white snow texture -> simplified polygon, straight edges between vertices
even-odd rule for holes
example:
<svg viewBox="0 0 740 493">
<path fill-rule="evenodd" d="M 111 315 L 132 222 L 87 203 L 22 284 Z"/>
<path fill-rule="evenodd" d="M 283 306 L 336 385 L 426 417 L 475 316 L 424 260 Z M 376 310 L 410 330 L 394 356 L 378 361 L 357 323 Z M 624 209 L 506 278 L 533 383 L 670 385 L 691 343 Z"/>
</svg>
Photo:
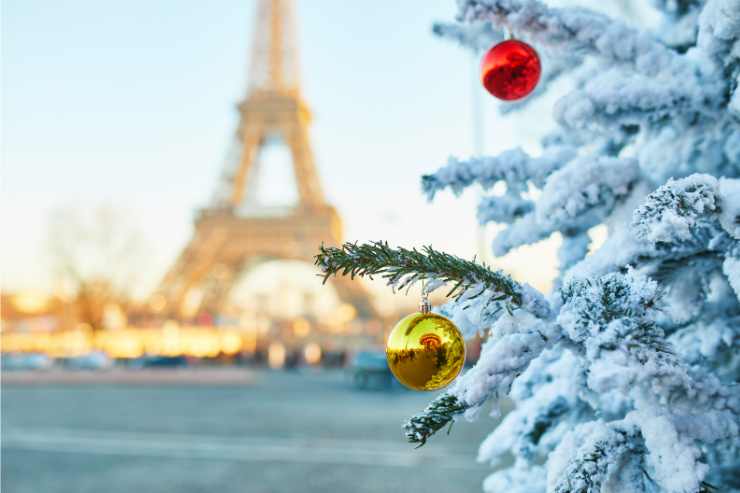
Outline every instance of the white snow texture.
<svg viewBox="0 0 740 493">
<path fill-rule="evenodd" d="M 554 8 L 539 0 L 458 0 L 457 23 L 439 26 L 436 32 L 480 52 L 482 43 L 502 40 L 504 28 L 542 51 L 546 77 L 535 95 L 551 90 L 556 79 L 570 77 L 573 83 L 551 110 L 559 129 L 544 140 L 538 156 L 515 148 L 493 157 L 455 158 L 421 180 L 427 197 L 448 189 L 457 195 L 472 186 L 506 191 L 484 197 L 477 212 L 480 223 L 495 222 L 507 225 L 495 238 L 492 248 L 499 255 L 558 233 L 564 238 L 559 255 L 561 271 L 551 294 L 541 294 L 529 287 L 523 290 L 525 301 L 512 311 L 484 309 L 495 293 L 446 305 L 442 310 L 461 324 L 466 335 L 488 334 L 479 361 L 447 391 L 467 408 L 466 417 L 475 418 L 484 403 L 507 397 L 516 404 L 480 446 L 479 459 L 498 468 L 483 482 L 484 491 L 540 493 L 687 493 L 740 491 L 740 271 L 740 0 L 651 0 L 663 20 L 653 32 L 583 8 Z M 589 254 L 588 229 L 604 223 L 610 231 L 605 244 Z M 515 103 L 501 113 L 526 110 L 526 103 Z"/>
</svg>

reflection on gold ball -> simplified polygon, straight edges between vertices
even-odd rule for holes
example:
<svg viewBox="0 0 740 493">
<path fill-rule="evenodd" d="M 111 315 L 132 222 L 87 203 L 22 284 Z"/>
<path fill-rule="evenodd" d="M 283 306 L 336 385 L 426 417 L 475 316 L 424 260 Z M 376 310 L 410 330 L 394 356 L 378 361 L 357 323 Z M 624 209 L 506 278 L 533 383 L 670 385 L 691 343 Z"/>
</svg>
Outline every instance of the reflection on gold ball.
<svg viewBox="0 0 740 493">
<path fill-rule="evenodd" d="M 448 319 L 438 314 L 417 312 L 407 316 L 398 322 L 389 334 L 386 350 L 388 364 L 395 377 L 404 385 L 415 390 L 436 390 L 447 386 L 461 372 L 465 359 L 465 344 L 459 329 Z"/>
</svg>

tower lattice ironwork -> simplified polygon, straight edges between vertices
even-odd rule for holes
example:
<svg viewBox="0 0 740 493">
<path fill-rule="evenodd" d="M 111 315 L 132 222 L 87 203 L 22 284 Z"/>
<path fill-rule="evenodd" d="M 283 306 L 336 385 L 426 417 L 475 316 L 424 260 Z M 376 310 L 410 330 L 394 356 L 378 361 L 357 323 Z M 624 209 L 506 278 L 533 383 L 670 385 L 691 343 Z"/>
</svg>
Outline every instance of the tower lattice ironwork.
<svg viewBox="0 0 740 493">
<path fill-rule="evenodd" d="M 167 303 L 169 313 L 174 316 L 183 316 L 186 304 L 193 305 L 188 295 L 195 291 L 200 293 L 199 309 L 219 314 L 238 275 L 249 265 L 267 259 L 311 260 L 320 244 L 339 245 L 342 240 L 342 223 L 336 210 L 327 202 L 322 190 L 310 144 L 308 130 L 311 114 L 301 95 L 298 68 L 294 6 L 292 0 L 260 0 L 257 6 L 247 97 L 238 106 L 240 121 L 235 137 L 233 149 L 211 204 L 196 215 L 193 236 L 160 284 L 159 293 Z M 264 208 L 254 201 L 254 194 L 259 185 L 255 179 L 261 149 L 277 142 L 289 149 L 297 190 L 297 204 L 288 208 Z M 341 276 L 334 285 L 341 300 L 355 305 L 360 316 L 371 317 L 376 315 L 370 298 L 362 285 L 345 280 Z"/>
</svg>

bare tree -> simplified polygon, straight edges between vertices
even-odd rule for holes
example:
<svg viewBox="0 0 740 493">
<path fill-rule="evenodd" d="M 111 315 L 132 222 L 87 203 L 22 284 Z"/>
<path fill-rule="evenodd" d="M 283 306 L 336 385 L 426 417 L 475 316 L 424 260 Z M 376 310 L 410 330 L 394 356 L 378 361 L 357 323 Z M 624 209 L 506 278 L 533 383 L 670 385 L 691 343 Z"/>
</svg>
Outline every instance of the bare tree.
<svg viewBox="0 0 740 493">
<path fill-rule="evenodd" d="M 84 209 L 68 207 L 57 209 L 50 214 L 48 245 L 51 256 L 53 272 L 64 288 L 75 300 L 79 321 L 87 324 L 95 330 L 104 328 L 106 307 L 117 304 L 123 308 L 130 302 L 132 287 L 140 269 L 142 246 L 141 236 L 134 230 L 125 214 L 108 206 L 100 206 L 93 209 Z"/>
</svg>

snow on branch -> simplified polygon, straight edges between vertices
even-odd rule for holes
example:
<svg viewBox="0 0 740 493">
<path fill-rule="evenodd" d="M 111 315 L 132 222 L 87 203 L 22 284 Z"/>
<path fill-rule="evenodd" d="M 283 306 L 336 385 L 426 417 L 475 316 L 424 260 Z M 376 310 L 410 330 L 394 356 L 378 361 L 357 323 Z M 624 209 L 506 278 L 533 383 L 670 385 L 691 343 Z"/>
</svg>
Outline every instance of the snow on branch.
<svg viewBox="0 0 740 493">
<path fill-rule="evenodd" d="M 708 0 L 700 15 L 698 25 L 698 46 L 703 50 L 722 67 L 729 66 L 733 63 L 740 61 L 740 0 Z"/>
<path fill-rule="evenodd" d="M 722 267 L 724 273 L 739 302 L 740 300 L 740 244 L 737 244 L 728 251 L 723 262 Z"/>
<path fill-rule="evenodd" d="M 433 400 L 422 413 L 409 419 L 404 425 L 404 431 L 409 442 L 416 443 L 420 446 L 424 445 L 429 437 L 447 425 L 450 424 L 455 416 L 462 413 L 469 407 L 460 401 L 454 396 L 447 393 L 443 393 Z"/>
<path fill-rule="evenodd" d="M 642 410 L 630 412 L 623 421 L 632 424 L 638 428 L 643 440 L 645 449 L 644 466 L 648 478 L 662 487 L 661 491 L 678 492 L 707 492 L 712 491 L 703 480 L 708 470 L 706 465 L 698 462 L 702 452 L 690 437 L 682 436 L 668 417 Z"/>
<path fill-rule="evenodd" d="M 660 42 L 643 32 L 627 26 L 602 14 L 579 8 L 551 8 L 537 0 L 461 0 L 459 4 L 458 18 L 463 22 L 489 21 L 498 26 L 505 26 L 518 33 L 524 33 L 539 42 L 555 47 L 564 52 L 595 55 L 609 62 L 633 65 L 638 72 L 651 75 L 670 68 L 673 73 L 675 69 L 686 70 L 690 65 Z"/>
<path fill-rule="evenodd" d="M 540 440 L 550 429 L 556 427 L 562 417 L 572 411 L 571 407 L 562 396 L 555 396 L 552 400 L 544 401 L 539 398 L 526 401 L 521 405 L 527 409 L 518 408 L 508 413 L 500 425 L 480 446 L 478 458 L 479 462 L 489 462 L 495 465 L 500 458 L 510 453 L 529 460 L 537 458 L 536 453 Z"/>
<path fill-rule="evenodd" d="M 472 49 L 475 54 L 479 53 L 489 48 L 494 44 L 503 40 L 503 33 L 499 30 L 494 30 L 489 22 L 475 22 L 471 24 L 451 23 L 434 23 L 432 29 L 433 33 L 442 38 L 452 39 L 464 47 Z"/>
<path fill-rule="evenodd" d="M 536 213 L 532 212 L 517 219 L 508 227 L 497 234 L 492 243 L 492 250 L 495 256 L 503 256 L 515 248 L 527 244 L 531 244 L 549 237 L 556 230 L 538 223 Z"/>
<path fill-rule="evenodd" d="M 510 468 L 501 469 L 488 476 L 484 481 L 483 488 L 486 493 L 498 493 L 502 492 L 511 493 L 544 493 L 546 488 L 546 470 L 542 466 L 526 464 L 520 461 Z"/>
<path fill-rule="evenodd" d="M 588 365 L 588 387 L 598 393 L 617 390 L 642 402 L 641 407 L 651 406 L 662 409 L 669 403 L 675 409 L 693 409 L 697 419 L 706 419 L 709 411 L 720 425 L 711 430 L 704 425 L 699 425 L 688 414 L 681 417 L 687 433 L 697 433 L 696 437 L 711 441 L 739 434 L 740 398 L 713 376 L 687 367 L 674 353 L 662 329 L 655 323 L 654 318 L 661 293 L 656 282 L 644 276 L 629 271 L 627 274 L 611 273 L 596 280 L 576 280 L 566 284 L 561 290 L 563 304 L 557 320 L 566 337 L 583 348 Z"/>
<path fill-rule="evenodd" d="M 554 453 L 554 458 L 548 463 L 548 491 L 555 493 L 587 493 L 605 491 L 601 488 L 616 473 L 626 466 L 625 456 L 640 453 L 639 447 L 633 438 L 639 433 L 634 427 L 621 422 L 606 423 L 597 421 L 584 424 L 575 430 L 567 439 L 563 440 Z"/>
<path fill-rule="evenodd" d="M 695 174 L 679 180 L 670 180 L 648 196 L 643 205 L 634 211 L 631 227 L 637 239 L 650 245 L 656 250 L 691 251 L 705 248 L 709 241 L 721 233 L 718 221 L 719 204 L 717 179 L 709 175 Z"/>
<path fill-rule="evenodd" d="M 695 174 L 678 180 L 671 180 L 646 196 L 636 208 L 629 204 L 625 212 L 632 211 L 630 228 L 615 230 L 598 250 L 571 268 L 564 277 L 570 279 L 584 278 L 600 275 L 648 260 L 663 262 L 671 262 L 676 260 L 689 261 L 690 257 L 711 252 L 721 255 L 731 251 L 738 243 L 734 236 L 738 234 L 736 227 L 737 219 L 740 215 L 740 205 L 735 192 L 739 179 L 717 179 L 707 174 Z M 734 278 L 728 277 L 732 284 Z"/>
<path fill-rule="evenodd" d="M 721 225 L 730 236 L 736 240 L 740 240 L 740 179 L 734 179 L 720 178 L 718 185 L 718 193 L 721 203 L 721 210 L 719 220 Z"/>
<path fill-rule="evenodd" d="M 708 88 L 713 87 L 719 90 L 719 86 L 707 80 L 700 84 L 687 81 L 685 77 L 677 77 L 671 73 L 654 75 L 633 74 L 629 77 L 625 77 L 622 70 L 618 68 L 605 69 L 559 100 L 555 105 L 554 112 L 556 120 L 563 125 L 573 129 L 584 128 L 607 129 L 638 125 L 664 124 L 668 119 L 682 116 L 693 119 L 698 115 L 713 117 L 719 108 L 712 103 L 722 101 L 717 98 L 707 98 Z"/>
<path fill-rule="evenodd" d="M 495 321 L 490 330 L 491 338 L 483 345 L 479 359 L 475 366 L 455 381 L 452 388 L 441 395 L 423 412 L 409 419 L 404 426 L 408 440 L 414 443 L 424 444 L 429 437 L 463 412 L 474 414 L 488 399 L 496 399 L 508 393 L 514 381 L 545 348 L 557 342 L 560 332 L 554 324 L 537 318 L 525 311 L 519 311 L 510 315 L 505 314 Z"/>
<path fill-rule="evenodd" d="M 516 381 L 508 394 L 516 403 L 516 407 L 507 414 L 497 428 L 484 440 L 479 449 L 478 461 L 496 465 L 506 458 L 510 453 L 530 463 L 535 463 L 548 455 L 575 421 L 582 419 L 592 414 L 579 396 L 585 384 L 585 375 L 582 367 L 576 356 L 571 352 L 564 353 L 552 362 L 552 350 L 548 350 L 531 362 L 528 368 Z"/>
<path fill-rule="evenodd" d="M 521 100 L 508 102 L 504 104 L 499 105 L 498 110 L 502 115 L 521 110 L 548 92 L 554 82 L 567 73 L 583 68 L 583 58 L 571 55 L 563 56 L 558 56 L 541 53 L 542 63 L 542 76 L 535 90 L 527 97 Z"/>
<path fill-rule="evenodd" d="M 556 115 L 559 122 L 574 128 L 587 128 L 594 125 L 614 128 L 622 125 L 664 122 L 669 118 L 681 116 L 691 120 L 698 115 L 714 116 L 728 102 L 726 77 L 701 65 L 693 58 L 675 52 L 656 38 L 605 15 L 581 8 L 551 8 L 537 0 L 464 0 L 460 2 L 459 19 L 470 22 L 490 21 L 496 26 L 508 27 L 518 33 L 523 33 L 541 44 L 575 56 L 591 55 L 602 65 L 596 75 L 583 81 L 576 90 L 561 100 L 556 108 Z M 726 15 L 718 21 L 719 13 L 713 17 L 711 26 L 722 31 L 724 46 L 733 40 L 734 15 Z M 625 69 L 631 70 L 630 77 L 625 77 Z M 715 0 L 728 3 L 740 0 Z M 712 42 L 720 38 L 711 35 Z M 721 7 L 711 10 L 721 12 Z"/>
<path fill-rule="evenodd" d="M 510 223 L 530 212 L 534 209 L 534 202 L 524 198 L 518 194 L 508 193 L 501 196 L 493 196 L 485 197 L 479 202 L 477 210 L 477 218 L 480 224 L 483 225 L 491 222 L 502 223 Z"/>
<path fill-rule="evenodd" d="M 684 52 L 696 45 L 697 30 L 696 26 L 698 17 L 704 4 L 704 0 L 652 0 L 652 4 L 659 10 L 663 12 L 665 16 L 664 20 L 658 31 L 659 38 L 669 47 L 680 52 Z"/>
<path fill-rule="evenodd" d="M 552 173 L 548 178 L 541 195 L 533 211 L 521 217 L 496 236 L 493 243 L 493 249 L 496 255 L 504 255 L 514 248 L 546 238 L 556 231 L 563 231 L 570 235 L 583 232 L 600 223 L 609 215 L 620 200 L 629 194 L 632 186 L 639 176 L 639 169 L 635 160 L 614 158 L 606 156 L 594 157 L 589 156 L 573 160 L 562 168 Z"/>
<path fill-rule="evenodd" d="M 582 349 L 589 364 L 589 387 L 596 392 L 604 392 L 618 388 L 626 391 L 638 384 L 652 385 L 651 390 L 669 394 L 677 388 L 688 390 L 692 388 L 692 381 L 672 352 L 663 332 L 651 319 L 659 297 L 658 284 L 648 278 L 631 272 L 627 274 L 611 273 L 594 280 L 570 280 L 560 290 L 563 304 L 557 320 L 565 335 Z M 659 374 L 664 381 L 659 387 L 651 379 Z"/>
<path fill-rule="evenodd" d="M 597 342 L 602 343 L 608 324 L 624 318 L 635 319 L 647 318 L 648 311 L 654 309 L 659 295 L 658 284 L 646 277 L 631 273 L 626 274 L 610 273 L 595 280 L 587 279 L 578 279 L 567 282 L 560 290 L 563 304 L 557 321 L 572 341 L 584 344 L 589 342 L 593 337 L 603 339 Z M 598 346 L 590 351 L 597 350 Z M 662 352 L 667 351 L 661 347 Z"/>
<path fill-rule="evenodd" d="M 740 118 L 733 119 L 731 115 L 727 114 L 714 122 L 684 122 L 683 124 L 673 121 L 674 125 L 668 125 L 657 128 L 646 129 L 642 136 L 642 144 L 636 153 L 645 177 L 657 186 L 672 178 L 678 179 L 696 173 L 703 173 L 730 178 L 740 177 Z M 671 152 L 664 151 L 671 148 Z"/>
<path fill-rule="evenodd" d="M 703 6 L 706 0 L 651 0 L 652 5 L 657 9 L 673 17 L 678 17 L 683 16 L 696 9 Z"/>
<path fill-rule="evenodd" d="M 479 55 L 504 39 L 503 31 L 492 28 L 492 23 L 479 21 L 468 24 L 458 23 L 434 23 L 432 29 L 434 34 L 440 37 L 454 41 L 460 45 L 471 50 L 475 55 Z M 517 101 L 512 101 L 498 106 L 499 112 L 505 114 L 519 110 L 528 105 L 547 92 L 551 84 L 557 80 L 563 75 L 582 66 L 582 57 L 571 55 L 554 54 L 550 55 L 544 52 L 539 54 L 543 59 L 543 71 L 542 76 L 534 92 L 524 99 Z"/>
<path fill-rule="evenodd" d="M 486 189 L 490 188 L 500 181 L 506 182 L 510 189 L 521 192 L 526 190 L 526 183 L 530 181 L 541 187 L 549 174 L 561 167 L 575 157 L 575 150 L 570 147 L 551 147 L 539 158 L 532 157 L 518 148 L 504 152 L 496 157 L 474 157 L 467 160 L 459 160 L 455 158 L 450 158 L 447 164 L 435 172 L 422 177 L 422 189 L 429 199 L 433 199 L 436 193 L 447 188 L 458 194 L 471 185 L 477 183 Z"/>
<path fill-rule="evenodd" d="M 450 392 L 470 407 L 479 407 L 489 399 L 496 399 L 508 394 L 513 382 L 544 349 L 560 339 L 560 330 L 550 322 L 538 319 L 526 312 L 518 312 L 511 315 L 506 314 L 499 318 L 490 329 L 491 337 L 482 348 L 479 360 L 474 367 L 457 380 Z"/>
<path fill-rule="evenodd" d="M 573 161 L 550 175 L 535 208 L 539 223 L 552 225 L 551 229 L 563 230 L 567 229 L 580 230 L 587 229 L 601 222 L 614 207 L 618 199 L 628 194 L 633 183 L 639 176 L 639 169 L 634 159 L 621 159 L 604 156 L 593 157 L 587 156 Z"/>
<path fill-rule="evenodd" d="M 564 272 L 581 260 L 587 255 L 591 243 L 591 239 L 587 232 L 581 232 L 573 234 L 572 232 L 564 232 L 562 238 L 562 243 L 558 251 L 559 268 L 561 272 Z"/>
<path fill-rule="evenodd" d="M 723 317 L 724 313 L 719 313 L 709 320 L 704 317 L 686 325 L 672 334 L 669 339 L 677 354 L 688 365 L 693 366 L 700 365 L 713 368 L 722 380 L 735 379 L 734 372 L 740 362 L 740 331 L 736 329 L 740 326 L 740 314 Z"/>
</svg>

